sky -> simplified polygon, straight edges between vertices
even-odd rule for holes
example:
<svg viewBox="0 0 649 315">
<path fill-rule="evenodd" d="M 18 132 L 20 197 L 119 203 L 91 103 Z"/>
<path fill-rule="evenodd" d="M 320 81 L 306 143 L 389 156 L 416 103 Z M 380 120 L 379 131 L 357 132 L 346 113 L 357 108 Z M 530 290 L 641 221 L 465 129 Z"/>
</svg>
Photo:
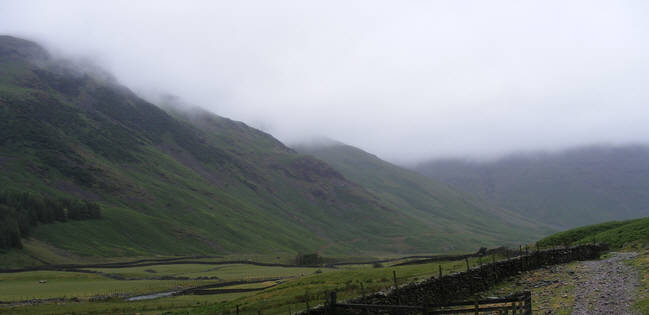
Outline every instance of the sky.
<svg viewBox="0 0 649 315">
<path fill-rule="evenodd" d="M 38 41 L 58 56 L 89 59 L 112 73 L 123 84 L 151 100 L 162 94 L 174 94 L 186 102 L 266 131 L 289 145 L 323 137 L 354 145 L 390 161 L 404 164 L 441 157 L 493 158 L 517 151 L 556 150 L 588 144 L 649 143 L 649 1 L 557 1 L 483 0 L 413 1 L 348 0 L 306 1 L 14 1 L 0 0 L 0 33 Z"/>
</svg>

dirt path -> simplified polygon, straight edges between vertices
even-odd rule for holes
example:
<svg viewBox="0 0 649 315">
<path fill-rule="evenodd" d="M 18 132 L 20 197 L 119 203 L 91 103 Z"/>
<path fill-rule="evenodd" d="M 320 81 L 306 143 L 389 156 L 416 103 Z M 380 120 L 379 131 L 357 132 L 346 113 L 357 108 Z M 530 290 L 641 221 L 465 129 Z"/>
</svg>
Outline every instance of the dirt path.
<svg viewBox="0 0 649 315">
<path fill-rule="evenodd" d="M 638 280 L 638 276 L 633 268 L 623 263 L 626 260 L 635 257 L 638 253 L 615 253 L 612 257 L 600 260 L 583 262 L 577 269 L 576 276 L 578 279 L 575 288 L 575 297 L 573 311 L 574 315 L 591 314 L 633 314 L 630 307 L 633 303 L 634 291 L 639 284 Z"/>
<path fill-rule="evenodd" d="M 528 290 L 532 292 L 533 314 L 556 314 L 560 315 L 607 314 L 616 315 L 633 314 L 631 306 L 636 293 L 636 287 L 640 285 L 639 276 L 634 268 L 625 264 L 626 260 L 636 257 L 637 253 L 613 253 L 611 257 L 600 260 L 572 262 L 567 264 L 549 266 L 526 272 L 500 284 L 491 290 L 484 292 L 482 297 L 497 296 L 502 296 L 517 292 Z"/>
</svg>

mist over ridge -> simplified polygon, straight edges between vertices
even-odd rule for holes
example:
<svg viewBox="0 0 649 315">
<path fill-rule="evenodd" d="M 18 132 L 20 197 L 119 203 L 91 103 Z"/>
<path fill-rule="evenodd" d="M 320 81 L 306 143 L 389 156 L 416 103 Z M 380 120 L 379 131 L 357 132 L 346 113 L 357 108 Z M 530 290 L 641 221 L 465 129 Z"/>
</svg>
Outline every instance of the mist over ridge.
<svg viewBox="0 0 649 315">
<path fill-rule="evenodd" d="M 386 1 L 332 2 L 316 4 L 296 1 L 262 2 L 194 2 L 190 5 L 176 1 L 91 3 L 82 1 L 7 3 L 0 4 L 0 33 L 32 39 L 47 46 L 55 55 L 89 58 L 114 75 L 117 80 L 149 99 L 168 93 L 223 116 L 242 121 L 267 132 L 291 146 L 321 135 L 355 146 L 398 164 L 411 164 L 432 158 L 461 156 L 473 159 L 491 159 L 522 151 L 555 151 L 584 145 L 646 143 L 649 92 L 646 88 L 649 59 L 647 4 L 640 1 L 615 2 L 593 1 L 522 3 L 509 1 L 448 3 L 436 2 L 391 3 Z"/>
</svg>

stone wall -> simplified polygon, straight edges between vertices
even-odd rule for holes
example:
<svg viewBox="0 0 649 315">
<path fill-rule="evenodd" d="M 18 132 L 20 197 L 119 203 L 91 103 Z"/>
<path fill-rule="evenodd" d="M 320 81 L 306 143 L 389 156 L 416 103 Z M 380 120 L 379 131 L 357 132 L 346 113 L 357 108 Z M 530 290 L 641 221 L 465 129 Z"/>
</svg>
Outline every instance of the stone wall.
<svg viewBox="0 0 649 315">
<path fill-rule="evenodd" d="M 440 304 L 470 297 L 472 294 L 489 289 L 496 283 L 521 272 L 538 268 L 544 266 L 566 263 L 577 260 L 588 260 L 598 258 L 603 250 L 607 249 L 605 245 L 583 245 L 575 247 L 537 251 L 524 255 L 476 267 L 464 272 L 446 275 L 439 278 L 431 278 L 390 289 L 384 292 L 380 292 L 338 303 L 362 304 L 422 305 L 427 304 Z M 302 314 L 325 314 L 325 308 L 321 306 Z"/>
</svg>

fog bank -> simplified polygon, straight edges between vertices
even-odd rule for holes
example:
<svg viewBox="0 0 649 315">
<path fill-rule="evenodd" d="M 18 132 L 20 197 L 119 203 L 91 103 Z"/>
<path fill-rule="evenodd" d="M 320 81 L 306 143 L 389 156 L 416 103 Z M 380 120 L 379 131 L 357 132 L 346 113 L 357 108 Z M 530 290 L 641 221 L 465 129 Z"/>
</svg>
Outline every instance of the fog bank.
<svg viewBox="0 0 649 315">
<path fill-rule="evenodd" d="M 92 59 L 113 74 L 121 82 L 146 96 L 171 93 L 188 102 L 259 128 L 290 144 L 322 136 L 352 144 L 388 160 L 405 163 L 441 156 L 493 157 L 515 151 L 552 150 L 593 143 L 647 142 L 649 127 L 649 3 L 642 1 L 372 1 L 114 1 L 103 3 L 92 1 L 20 1 L 0 3 L 0 33 L 39 41 L 57 54 Z"/>
</svg>

